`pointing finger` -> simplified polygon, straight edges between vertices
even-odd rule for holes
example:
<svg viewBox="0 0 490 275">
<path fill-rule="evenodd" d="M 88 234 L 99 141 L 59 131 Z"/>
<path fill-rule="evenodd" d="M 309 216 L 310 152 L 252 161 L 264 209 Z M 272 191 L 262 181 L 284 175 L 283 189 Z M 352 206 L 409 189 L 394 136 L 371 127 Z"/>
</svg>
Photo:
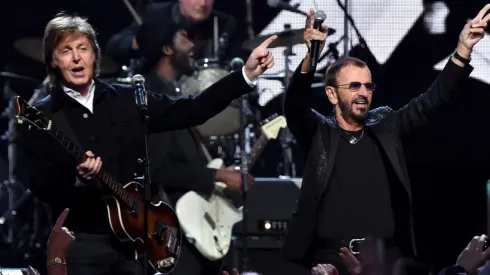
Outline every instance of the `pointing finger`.
<svg viewBox="0 0 490 275">
<path fill-rule="evenodd" d="M 278 37 L 277 35 L 274 35 L 268 38 L 263 42 L 259 46 L 259 48 L 267 48 L 271 43 L 275 41 Z"/>
<path fill-rule="evenodd" d="M 57 220 L 55 224 L 53 229 L 56 230 L 61 230 L 64 224 L 66 219 L 69 212 L 69 210 L 67 207 L 60 215 Z"/>
</svg>

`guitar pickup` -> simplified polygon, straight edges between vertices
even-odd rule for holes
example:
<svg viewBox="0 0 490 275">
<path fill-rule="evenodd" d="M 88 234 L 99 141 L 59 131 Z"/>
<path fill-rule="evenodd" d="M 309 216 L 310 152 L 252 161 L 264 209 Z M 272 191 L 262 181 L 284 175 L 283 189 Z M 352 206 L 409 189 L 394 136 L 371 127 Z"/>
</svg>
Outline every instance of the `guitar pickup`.
<svg viewBox="0 0 490 275">
<path fill-rule="evenodd" d="M 166 237 L 166 233 L 168 229 L 168 226 L 162 221 L 158 220 L 155 222 L 153 236 L 157 243 L 162 244 L 164 241 Z"/>
</svg>

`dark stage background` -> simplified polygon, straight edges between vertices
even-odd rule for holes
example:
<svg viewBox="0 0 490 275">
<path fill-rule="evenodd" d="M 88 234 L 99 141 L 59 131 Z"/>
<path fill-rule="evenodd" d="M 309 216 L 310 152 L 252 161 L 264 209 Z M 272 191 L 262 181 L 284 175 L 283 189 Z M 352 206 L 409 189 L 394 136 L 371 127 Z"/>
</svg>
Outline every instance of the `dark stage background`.
<svg viewBox="0 0 490 275">
<path fill-rule="evenodd" d="M 486 232 L 486 192 L 485 185 L 490 176 L 490 134 L 489 125 L 490 107 L 490 38 L 485 37 L 476 48 L 473 57 L 474 71 L 464 94 L 434 117 L 432 125 L 415 133 L 406 140 L 405 148 L 412 184 L 416 236 L 420 261 L 432 264 L 435 270 L 454 263 L 458 254 L 472 237 Z M 459 34 L 466 20 L 474 17 L 486 2 L 480 1 L 362 0 L 352 1 L 350 8 L 357 26 L 367 42 L 368 50 L 358 47 L 358 38 L 351 27 L 349 33 L 352 39 L 351 54 L 368 61 L 373 73 L 373 78 L 379 87 L 374 96 L 374 106 L 387 105 L 397 109 L 408 103 L 410 99 L 424 92 L 431 84 L 455 48 Z M 60 0 L 20 0 L 16 1 L 2 1 L 0 12 L 2 35 L 0 46 L 0 65 L 4 70 L 37 78 L 39 82 L 10 81 L 11 88 L 20 95 L 29 98 L 45 76 L 42 64 L 20 55 L 12 46 L 17 39 L 27 37 L 42 37 L 44 25 L 59 11 L 76 12 L 80 15 L 87 16 L 98 31 L 100 46 L 104 46 L 110 36 L 132 22 L 132 17 L 121 0 L 80 0 L 76 1 Z M 265 0 L 253 0 L 253 27 L 256 34 L 265 34 L 282 30 L 284 23 L 290 23 L 293 29 L 304 27 L 304 20 L 301 16 L 268 7 Z M 327 24 L 338 31 L 327 42 L 336 42 L 343 34 L 343 16 L 335 0 L 291 1 L 300 4 L 299 8 L 305 11 L 316 5 L 327 12 Z M 271 98 L 270 94 L 279 94 L 282 90 L 279 81 L 259 81 L 258 104 L 263 117 L 279 111 L 280 97 Z M 245 0 L 215 0 L 216 9 L 233 14 L 236 19 L 240 37 L 245 40 L 247 36 L 245 17 Z M 277 177 L 277 164 L 280 156 L 279 145 L 273 142 L 254 171 L 255 176 L 268 177 Z M 24 253 L 16 254 L 11 245 L 3 244 L 0 265 L 6 266 L 13 264 L 25 265 L 30 261 L 15 260 L 13 255 L 23 257 Z M 7 166 L 7 141 L 0 142 L 0 180 L 8 179 Z M 317 97 L 313 104 L 320 112 L 329 113 L 331 108 L 322 93 L 323 89 L 315 89 Z M 305 51 L 303 44 L 292 48 L 297 56 L 293 57 L 291 66 L 296 67 Z M 285 68 L 280 55 L 284 49 L 273 49 L 278 63 L 271 73 L 279 72 Z M 302 176 L 302 153 L 295 150 L 295 161 L 298 167 L 298 176 Z M 5 186 L 0 194 L 0 213 L 7 209 Z M 2 130 L 7 129 L 8 118 L 0 120 Z M 25 210 L 21 215 L 32 215 L 32 210 Z M 320 67 L 322 72 L 328 63 L 326 59 Z M 0 104 L 7 107 L 7 100 L 1 99 Z M 336 47 L 343 53 L 343 42 Z M 0 77 L 0 86 L 8 79 Z M 6 228 L 0 228 L 0 234 L 6 234 Z M 139 8 L 136 0 L 131 2 Z"/>
</svg>

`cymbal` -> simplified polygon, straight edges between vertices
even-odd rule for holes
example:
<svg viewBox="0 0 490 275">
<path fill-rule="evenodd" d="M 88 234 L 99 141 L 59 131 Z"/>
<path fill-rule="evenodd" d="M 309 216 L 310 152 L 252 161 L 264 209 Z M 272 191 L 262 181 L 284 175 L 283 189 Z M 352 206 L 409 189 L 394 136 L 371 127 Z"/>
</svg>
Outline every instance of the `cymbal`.
<svg viewBox="0 0 490 275">
<path fill-rule="evenodd" d="M 246 50 L 250 50 L 251 51 L 257 47 L 268 38 L 273 35 L 277 35 L 279 37 L 275 41 L 270 44 L 268 48 L 272 48 L 281 47 L 291 46 L 304 43 L 303 37 L 304 35 L 304 29 L 294 29 L 290 30 L 287 30 L 266 35 L 257 36 L 250 40 L 244 41 L 242 44 L 242 48 Z M 328 35 L 334 34 L 337 30 L 328 27 Z"/>
<path fill-rule="evenodd" d="M 18 51 L 23 55 L 36 61 L 42 63 L 44 62 L 43 55 L 43 42 L 41 38 L 31 37 L 26 38 L 22 38 L 14 42 L 14 48 Z M 113 60 L 106 56 L 102 56 L 101 61 L 100 70 L 101 74 L 112 74 L 118 72 L 118 66 Z"/>
<path fill-rule="evenodd" d="M 42 54 L 43 43 L 41 38 L 31 37 L 27 37 L 29 38 L 22 38 L 18 40 L 15 41 L 13 47 L 23 55 L 32 59 L 39 62 L 43 62 L 43 52 Z"/>
<path fill-rule="evenodd" d="M 261 79 L 276 80 L 280 80 L 282 81 L 284 79 L 285 75 L 284 71 L 281 72 L 273 74 L 263 74 L 259 76 L 257 77 Z M 314 76 L 314 78 L 322 79 L 323 80 L 325 76 L 324 74 L 319 73 L 315 73 Z M 290 72 L 290 76 L 292 76 L 294 72 Z"/>
<path fill-rule="evenodd" d="M 39 82 L 39 80 L 31 77 L 18 74 L 10 72 L 0 72 L 0 76 L 6 77 L 9 78 L 24 80 L 32 81 L 35 82 Z"/>
</svg>

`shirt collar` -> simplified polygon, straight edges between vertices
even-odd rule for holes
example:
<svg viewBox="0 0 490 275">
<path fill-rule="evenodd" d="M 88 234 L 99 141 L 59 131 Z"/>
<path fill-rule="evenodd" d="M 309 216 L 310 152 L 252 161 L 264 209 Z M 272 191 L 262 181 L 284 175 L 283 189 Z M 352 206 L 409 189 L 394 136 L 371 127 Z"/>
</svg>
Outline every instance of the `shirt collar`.
<svg viewBox="0 0 490 275">
<path fill-rule="evenodd" d="M 62 86 L 63 91 L 67 94 L 76 97 L 81 97 L 81 94 L 78 92 L 72 89 L 65 86 Z M 88 92 L 87 97 L 87 99 L 89 95 L 94 92 L 95 88 L 95 83 L 93 79 L 92 79 L 90 87 Z"/>
</svg>

